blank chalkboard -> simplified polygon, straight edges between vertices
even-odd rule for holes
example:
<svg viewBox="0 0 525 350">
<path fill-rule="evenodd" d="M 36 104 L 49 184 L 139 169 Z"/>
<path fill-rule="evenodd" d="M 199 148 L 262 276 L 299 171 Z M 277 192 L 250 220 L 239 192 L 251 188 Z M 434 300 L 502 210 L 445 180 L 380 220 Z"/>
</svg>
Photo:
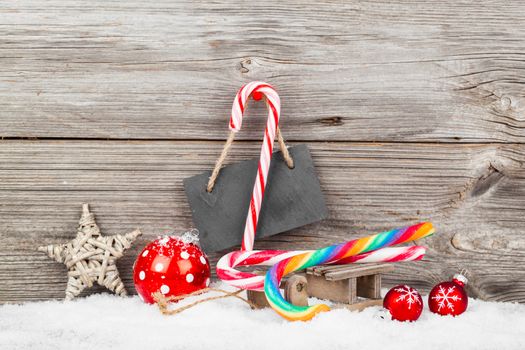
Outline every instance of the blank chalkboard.
<svg viewBox="0 0 525 350">
<path fill-rule="evenodd" d="M 195 226 L 200 231 L 200 243 L 206 252 L 218 251 L 241 244 L 250 200 L 257 171 L 258 159 L 253 159 L 224 167 L 221 171 L 212 192 L 208 194 L 206 187 L 211 171 L 184 179 L 184 188 L 190 205 Z M 321 220 L 327 217 L 328 212 L 309 150 L 305 145 L 290 147 L 289 151 L 294 160 L 294 168 L 290 170 L 284 161 L 281 152 L 274 152 L 270 167 L 265 194 L 263 200 L 256 232 L 256 239 L 269 236 Z"/>
</svg>

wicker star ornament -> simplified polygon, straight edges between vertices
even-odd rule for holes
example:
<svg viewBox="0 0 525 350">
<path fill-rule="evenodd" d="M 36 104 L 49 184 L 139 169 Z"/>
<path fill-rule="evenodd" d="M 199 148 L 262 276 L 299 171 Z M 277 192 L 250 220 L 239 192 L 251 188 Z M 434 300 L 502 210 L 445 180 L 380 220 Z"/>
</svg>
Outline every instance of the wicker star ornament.
<svg viewBox="0 0 525 350">
<path fill-rule="evenodd" d="M 82 215 L 80 219 L 76 238 L 64 244 L 42 246 L 37 249 L 45 253 L 51 258 L 60 263 L 64 263 L 68 269 L 68 279 L 65 299 L 70 300 L 79 295 L 85 288 L 92 287 L 95 282 L 121 296 L 127 295 L 124 285 L 120 277 L 116 264 L 116 260 L 123 256 L 123 252 L 130 247 L 133 242 L 142 233 L 138 230 L 122 235 L 102 236 L 100 230 L 95 221 L 94 215 L 90 212 L 88 204 L 83 204 Z"/>
</svg>

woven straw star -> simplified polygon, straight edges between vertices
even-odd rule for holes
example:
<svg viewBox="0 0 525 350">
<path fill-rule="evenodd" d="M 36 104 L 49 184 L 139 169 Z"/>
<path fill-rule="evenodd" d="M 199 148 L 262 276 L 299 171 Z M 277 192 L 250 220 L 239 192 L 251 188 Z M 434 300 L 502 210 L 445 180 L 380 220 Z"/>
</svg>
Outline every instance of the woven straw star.
<svg viewBox="0 0 525 350">
<path fill-rule="evenodd" d="M 129 248 L 133 242 L 141 233 L 138 229 L 124 235 L 102 236 L 93 215 L 89 210 L 88 204 L 83 204 L 83 211 L 80 219 L 76 238 L 65 244 L 42 246 L 38 248 L 39 251 L 47 253 L 50 258 L 65 264 L 68 269 L 68 279 L 65 299 L 70 300 L 79 295 L 85 288 L 93 287 L 94 281 L 121 296 L 127 295 L 124 285 L 120 277 L 115 261 L 122 256 L 124 251 Z"/>
</svg>

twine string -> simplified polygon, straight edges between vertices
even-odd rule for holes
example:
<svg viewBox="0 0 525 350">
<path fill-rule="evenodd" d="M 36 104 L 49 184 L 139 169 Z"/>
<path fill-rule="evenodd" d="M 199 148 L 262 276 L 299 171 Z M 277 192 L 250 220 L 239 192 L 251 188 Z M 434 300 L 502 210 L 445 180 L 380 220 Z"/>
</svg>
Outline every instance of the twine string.
<svg viewBox="0 0 525 350">
<path fill-rule="evenodd" d="M 240 289 L 235 291 L 227 291 L 222 289 L 216 288 L 212 288 L 208 287 L 188 294 L 177 296 L 167 296 L 163 295 L 160 291 L 153 293 L 153 297 L 161 313 L 165 315 L 174 315 L 182 312 L 199 304 L 210 301 L 215 300 L 231 297 L 233 297 L 243 301 L 248 304 L 252 308 L 256 308 L 256 305 L 251 302 L 247 299 L 239 295 L 244 290 Z M 207 292 L 216 292 L 223 293 L 223 295 L 212 296 L 197 300 L 187 305 L 174 309 L 169 309 L 168 305 L 171 302 L 175 302 L 184 299 L 188 297 L 194 296 L 202 294 Z"/>
<path fill-rule="evenodd" d="M 231 131 L 227 139 L 220 155 L 216 162 L 213 170 L 208 182 L 206 189 L 208 193 L 212 192 L 221 169 L 231 147 L 235 137 L 235 131 Z M 294 169 L 294 162 L 285 143 L 285 142 L 280 129 L 277 125 L 276 134 L 280 149 L 283 155 L 283 157 L 289 169 Z M 245 112 L 246 114 L 247 105 L 245 108 Z"/>
</svg>

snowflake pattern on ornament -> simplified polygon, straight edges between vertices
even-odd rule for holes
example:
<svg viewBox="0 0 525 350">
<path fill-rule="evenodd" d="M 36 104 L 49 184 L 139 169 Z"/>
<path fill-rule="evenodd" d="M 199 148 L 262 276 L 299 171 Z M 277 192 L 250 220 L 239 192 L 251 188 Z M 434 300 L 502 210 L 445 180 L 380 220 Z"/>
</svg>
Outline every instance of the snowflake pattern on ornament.
<svg viewBox="0 0 525 350">
<path fill-rule="evenodd" d="M 439 288 L 438 293 L 437 295 L 432 297 L 432 299 L 437 301 L 438 303 L 438 311 L 445 307 L 449 309 L 449 310 L 453 312 L 454 310 L 454 304 L 450 302 L 459 300 L 459 296 L 453 292 L 457 289 L 453 286 L 446 288 L 440 285 Z"/>
<path fill-rule="evenodd" d="M 408 302 L 408 309 L 411 309 L 412 304 L 421 304 L 421 302 L 418 297 L 418 292 L 414 289 L 406 285 L 403 286 L 394 290 L 402 294 L 395 300 L 398 301 L 406 301 L 407 304 Z"/>
</svg>

